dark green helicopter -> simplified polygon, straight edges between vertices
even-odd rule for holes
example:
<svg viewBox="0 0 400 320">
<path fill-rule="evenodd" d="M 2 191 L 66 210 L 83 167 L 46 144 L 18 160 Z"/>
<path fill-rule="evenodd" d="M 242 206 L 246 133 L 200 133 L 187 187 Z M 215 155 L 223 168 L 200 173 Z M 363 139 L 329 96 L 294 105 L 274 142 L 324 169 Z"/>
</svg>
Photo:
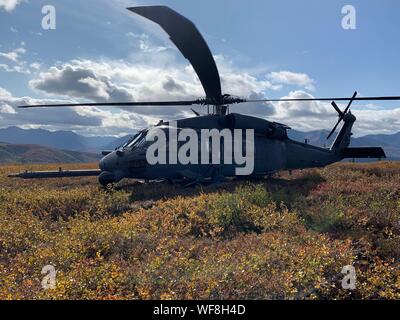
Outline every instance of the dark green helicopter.
<svg viewBox="0 0 400 320">
<path fill-rule="evenodd" d="M 140 132 L 127 143 L 113 151 L 104 151 L 99 166 L 100 170 L 78 171 L 26 172 L 14 176 L 27 179 L 36 178 L 44 178 L 90 176 L 98 175 L 100 184 L 105 185 L 118 182 L 124 178 L 129 178 L 145 180 L 167 180 L 171 182 L 183 181 L 188 184 L 220 181 L 226 177 L 244 176 L 251 177 L 269 175 L 277 171 L 321 167 L 349 158 L 386 158 L 383 148 L 349 148 L 352 128 L 356 120 L 350 109 L 353 102 L 375 100 L 379 101 L 400 100 L 400 97 L 357 97 L 357 92 L 350 98 L 330 98 L 259 100 L 248 100 L 227 94 L 222 94 L 220 78 L 216 64 L 207 44 L 195 26 L 191 21 L 166 6 L 146 6 L 127 9 L 154 22 L 162 27 L 179 50 L 189 60 L 198 76 L 206 94 L 205 98 L 186 101 L 130 102 L 41 105 L 22 106 L 19 108 L 97 106 L 185 106 L 200 105 L 208 107 L 208 115 L 201 115 L 195 111 L 196 117 L 168 122 L 161 121 L 158 125 Z M 329 135 L 328 139 L 333 135 L 340 124 L 344 123 L 332 146 L 328 149 L 294 141 L 288 138 L 287 132 L 290 128 L 286 125 L 268 121 L 263 119 L 229 112 L 229 106 L 236 104 L 254 102 L 262 103 L 276 101 L 331 101 L 339 116 L 339 120 Z M 218 144 L 210 146 L 211 136 L 205 146 L 200 142 L 191 144 L 191 148 L 185 147 L 189 140 L 181 139 L 181 135 L 189 139 L 191 134 L 207 132 L 220 133 Z M 170 155 L 168 163 L 151 163 L 148 157 L 149 151 L 157 141 L 159 149 L 152 154 L 159 157 L 163 150 Z M 252 144 L 248 160 L 252 169 L 246 173 L 238 173 L 238 169 L 243 168 L 244 163 L 235 160 L 243 156 L 243 150 Z M 194 161 L 181 162 L 171 161 L 174 152 Z M 239 132 L 237 138 L 241 138 L 238 149 L 234 142 L 226 134 Z M 349 102 L 345 110 L 341 110 L 333 100 Z M 165 140 L 160 139 L 160 133 L 165 133 Z M 235 161 L 231 161 L 234 154 Z M 246 135 L 251 131 L 251 136 Z"/>
</svg>

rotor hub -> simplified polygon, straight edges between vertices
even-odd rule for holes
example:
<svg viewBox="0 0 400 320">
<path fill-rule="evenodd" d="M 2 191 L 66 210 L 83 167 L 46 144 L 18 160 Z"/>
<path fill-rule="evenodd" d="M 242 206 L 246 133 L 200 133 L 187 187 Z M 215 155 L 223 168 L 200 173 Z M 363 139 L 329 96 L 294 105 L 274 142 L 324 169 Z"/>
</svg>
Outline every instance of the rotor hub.
<svg viewBox="0 0 400 320">
<path fill-rule="evenodd" d="M 212 97 L 208 97 L 204 99 L 199 100 L 199 104 L 205 105 L 214 106 L 214 114 L 222 115 L 226 115 L 227 114 L 229 110 L 229 106 L 232 104 L 237 104 L 242 103 L 247 101 L 239 97 L 234 96 L 227 94 L 223 94 L 225 95 L 222 95 L 217 98 Z"/>
</svg>

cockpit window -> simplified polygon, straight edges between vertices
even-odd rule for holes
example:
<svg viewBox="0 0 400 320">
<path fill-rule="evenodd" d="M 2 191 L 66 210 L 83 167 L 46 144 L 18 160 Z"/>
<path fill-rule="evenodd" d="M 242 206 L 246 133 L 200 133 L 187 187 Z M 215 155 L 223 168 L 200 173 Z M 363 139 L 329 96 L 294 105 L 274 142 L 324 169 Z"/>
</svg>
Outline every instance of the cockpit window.
<svg viewBox="0 0 400 320">
<path fill-rule="evenodd" d="M 133 137 L 131 141 L 130 141 L 124 145 L 124 148 L 131 148 L 135 146 L 136 146 L 137 143 L 144 138 L 147 132 L 146 130 L 140 132 L 135 136 Z"/>
<path fill-rule="evenodd" d="M 149 145 L 155 141 L 157 141 L 157 137 L 159 136 L 160 132 L 160 130 L 164 132 L 166 140 L 167 141 L 168 141 L 170 132 L 174 132 L 177 136 L 179 133 L 179 129 L 166 126 L 162 126 L 164 127 L 157 127 L 142 131 L 123 147 L 126 148 L 142 148 Z"/>
</svg>

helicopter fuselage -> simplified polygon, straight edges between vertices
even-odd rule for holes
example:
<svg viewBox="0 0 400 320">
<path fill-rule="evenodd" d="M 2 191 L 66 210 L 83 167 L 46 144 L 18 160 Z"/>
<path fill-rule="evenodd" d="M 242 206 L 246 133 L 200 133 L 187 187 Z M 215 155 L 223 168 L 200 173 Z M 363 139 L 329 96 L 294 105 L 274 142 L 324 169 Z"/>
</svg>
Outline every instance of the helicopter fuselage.
<svg viewBox="0 0 400 320">
<path fill-rule="evenodd" d="M 262 119 L 238 114 L 231 114 L 226 116 L 210 115 L 186 119 L 177 121 L 177 130 L 189 128 L 199 132 L 206 129 L 215 130 L 254 130 L 254 140 L 253 169 L 248 176 L 265 176 L 283 170 L 292 170 L 325 166 L 343 159 L 339 154 L 329 149 L 321 148 L 291 140 L 287 135 L 287 126 Z M 119 181 L 124 178 L 128 178 L 148 180 L 164 180 L 175 181 L 184 179 L 200 181 L 207 179 L 218 179 L 237 176 L 237 169 L 243 166 L 233 162 L 225 162 L 222 150 L 219 164 L 211 162 L 211 149 L 210 151 L 210 163 L 183 164 L 179 163 L 169 164 L 149 164 L 147 152 L 151 143 L 147 142 L 141 143 L 139 137 L 134 137 L 132 141 L 105 156 L 100 162 L 99 166 L 102 172 L 99 178 L 101 184 L 107 184 Z M 169 129 L 170 122 L 164 122 L 161 127 Z M 149 130 L 144 130 L 140 135 L 144 137 Z M 221 150 L 223 149 L 225 141 L 221 139 Z M 171 142 L 167 140 L 166 147 Z"/>
</svg>

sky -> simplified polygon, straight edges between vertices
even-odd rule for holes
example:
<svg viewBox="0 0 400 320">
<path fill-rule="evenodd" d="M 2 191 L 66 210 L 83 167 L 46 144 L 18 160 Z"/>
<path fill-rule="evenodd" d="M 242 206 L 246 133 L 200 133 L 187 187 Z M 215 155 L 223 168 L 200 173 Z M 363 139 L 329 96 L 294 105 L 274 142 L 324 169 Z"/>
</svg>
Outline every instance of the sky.
<svg viewBox="0 0 400 320">
<path fill-rule="evenodd" d="M 193 21 L 205 38 L 214 56 L 220 73 L 224 92 L 248 98 L 316 97 L 351 96 L 356 89 L 361 96 L 400 95 L 399 77 L 400 69 L 398 32 L 400 28 L 400 2 L 396 0 L 329 0 L 251 0 L 247 1 L 227 0 L 210 1 L 162 0 L 93 0 L 89 1 L 71 0 L 0 0 L 0 127 L 17 126 L 24 128 L 42 128 L 50 130 L 72 130 L 83 135 L 110 135 L 121 136 L 157 123 L 161 119 L 176 119 L 194 115 L 187 107 L 161 108 L 140 107 L 135 108 L 89 107 L 55 109 L 16 109 L 17 105 L 29 103 L 76 102 L 97 102 L 175 100 L 198 98 L 205 95 L 200 83 L 189 63 L 172 44 L 163 30 L 153 23 L 128 11 L 127 7 L 141 5 L 167 5 Z M 253 115 L 286 124 L 297 130 L 308 131 L 332 128 L 338 117 L 329 103 L 282 103 L 248 104 L 233 107 L 230 111 Z M 380 103 L 354 103 L 353 111 L 358 119 L 353 130 L 356 136 L 381 133 L 390 134 L 400 132 L 400 102 Z M 46 30 L 42 28 L 43 8 L 46 4 L 55 7 L 56 24 L 55 29 Z M 343 10 L 344 5 L 352 5 L 355 10 L 355 30 L 342 28 Z M 204 107 L 197 107 L 198 112 L 205 112 Z"/>
</svg>

